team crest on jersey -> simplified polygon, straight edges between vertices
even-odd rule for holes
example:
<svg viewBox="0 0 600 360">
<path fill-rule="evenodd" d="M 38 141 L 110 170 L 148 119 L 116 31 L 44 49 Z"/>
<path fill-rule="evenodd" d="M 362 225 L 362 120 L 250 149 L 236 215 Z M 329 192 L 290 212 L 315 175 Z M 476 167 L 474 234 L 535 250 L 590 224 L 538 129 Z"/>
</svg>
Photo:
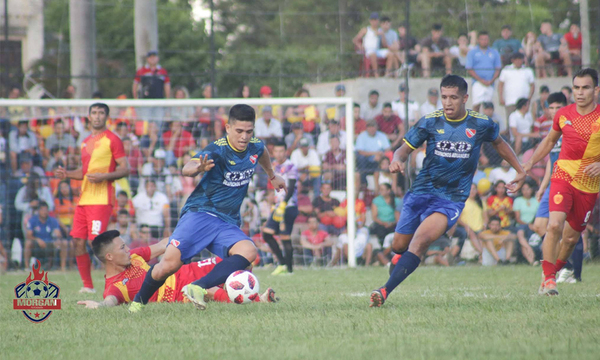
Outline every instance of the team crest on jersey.
<svg viewBox="0 0 600 360">
<path fill-rule="evenodd" d="M 476 135 L 476 131 L 475 129 L 467 128 L 466 130 L 466 134 L 468 138 L 471 138 Z"/>
<path fill-rule="evenodd" d="M 559 204 L 563 201 L 563 195 L 562 195 L 559 193 L 558 193 L 553 197 L 554 203 L 558 205 Z"/>
<path fill-rule="evenodd" d="M 177 248 L 180 244 L 181 243 L 177 240 L 173 239 L 170 242 L 171 244 Z"/>
<path fill-rule="evenodd" d="M 256 154 L 251 156 L 250 157 L 249 159 L 252 164 L 256 164 L 256 162 L 258 157 Z"/>
</svg>

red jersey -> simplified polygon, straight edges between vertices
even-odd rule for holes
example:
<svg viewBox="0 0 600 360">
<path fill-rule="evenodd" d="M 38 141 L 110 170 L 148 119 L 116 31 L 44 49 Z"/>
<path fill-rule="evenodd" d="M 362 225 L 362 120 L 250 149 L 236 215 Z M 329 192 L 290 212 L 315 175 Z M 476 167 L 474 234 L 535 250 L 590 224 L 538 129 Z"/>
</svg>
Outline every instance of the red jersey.
<svg viewBox="0 0 600 360">
<path fill-rule="evenodd" d="M 142 81 L 142 77 L 147 76 L 156 76 L 160 78 L 164 83 L 170 83 L 170 78 L 169 78 L 167 70 L 163 68 L 159 65 L 153 71 L 147 64 L 139 69 L 136 73 L 134 80 L 135 82 L 139 83 Z"/>
<path fill-rule="evenodd" d="M 91 135 L 86 138 L 81 145 L 82 168 L 84 177 L 82 184 L 81 195 L 79 205 L 113 205 L 115 202 L 115 190 L 113 186 L 113 181 L 104 181 L 100 183 L 90 183 L 87 179 L 86 173 L 109 173 L 114 171 L 116 167 L 116 160 L 125 156 L 123 145 L 119 137 L 109 130 L 105 131 L 95 136 Z"/>
<path fill-rule="evenodd" d="M 321 230 L 317 230 L 316 234 L 313 234 L 312 231 L 308 230 L 303 231 L 301 235 L 305 237 L 309 243 L 316 245 L 323 243 L 325 239 L 329 237 L 329 234 L 325 231 Z"/>
<path fill-rule="evenodd" d="M 109 278 L 105 278 L 105 289 L 103 295 L 103 299 L 110 295 L 117 297 L 119 304 L 131 302 L 140 289 L 142 285 L 147 272 L 151 268 L 146 261 L 150 261 L 151 250 L 148 246 L 130 250 L 131 264 L 122 272 Z M 150 302 L 183 302 L 184 300 L 181 290 L 184 286 L 208 274 L 221 259 L 219 258 L 211 258 L 200 262 L 197 262 L 182 266 L 175 274 L 171 275 L 153 296 L 151 297 Z"/>
<path fill-rule="evenodd" d="M 534 132 L 538 132 L 542 138 L 546 136 L 549 132 L 552 127 L 553 123 L 552 119 L 548 119 L 545 115 L 542 115 L 542 116 L 535 120 L 533 127 L 534 131 Z"/>
<path fill-rule="evenodd" d="M 187 152 L 190 148 L 194 148 L 195 144 L 194 138 L 190 132 L 182 130 L 179 136 L 175 141 L 173 152 L 176 158 L 182 157 L 185 152 Z M 163 133 L 164 148 L 168 149 L 170 144 L 172 135 L 172 131 L 170 130 Z"/>
<path fill-rule="evenodd" d="M 397 115 L 393 114 L 387 119 L 381 114 L 374 118 L 378 125 L 380 131 L 386 134 L 392 134 L 396 132 L 402 123 L 402 119 Z"/>
<path fill-rule="evenodd" d="M 575 188 L 583 192 L 590 193 L 598 193 L 600 189 L 600 178 L 586 175 L 584 171 L 587 166 L 595 162 L 600 162 L 600 105 L 597 105 L 593 112 L 583 116 L 578 113 L 576 104 L 572 104 L 560 109 L 557 113 L 554 119 L 553 128 L 555 131 L 562 132 L 562 145 L 559 158 L 555 163 L 553 172 L 552 179 L 560 179 L 565 181 Z"/>
<path fill-rule="evenodd" d="M 501 220 L 501 227 L 506 227 L 510 226 L 511 220 L 506 211 L 512 210 L 513 203 L 513 199 L 507 196 L 502 199 L 495 195 L 491 195 L 487 200 L 488 207 L 494 210 L 498 210 L 498 209 L 503 206 L 508 210 L 502 210 L 498 212 L 498 216 Z"/>
<path fill-rule="evenodd" d="M 582 34 L 580 33 L 579 32 L 577 38 L 574 38 L 572 33 L 571 32 L 567 32 L 564 36 L 565 41 L 568 45 L 569 50 L 581 50 L 582 48 Z"/>
</svg>

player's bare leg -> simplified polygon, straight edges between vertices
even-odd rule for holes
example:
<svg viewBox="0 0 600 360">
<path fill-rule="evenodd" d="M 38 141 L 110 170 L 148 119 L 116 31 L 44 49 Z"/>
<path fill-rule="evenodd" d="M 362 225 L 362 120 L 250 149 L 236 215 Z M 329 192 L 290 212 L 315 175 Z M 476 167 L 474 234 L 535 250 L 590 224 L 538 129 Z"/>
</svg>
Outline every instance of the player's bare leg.
<svg viewBox="0 0 600 360">
<path fill-rule="evenodd" d="M 371 307 L 380 307 L 385 301 L 388 295 L 417 268 L 430 245 L 447 231 L 448 219 L 446 215 L 439 213 L 433 213 L 422 222 L 417 229 L 414 235 L 408 235 L 394 234 L 399 236 L 395 236 L 394 240 L 399 239 L 392 244 L 393 250 L 400 253 L 406 244 L 406 240 L 412 237 L 412 240 L 409 240 L 408 249 L 402 256 L 396 265 L 387 283 L 382 287 L 376 290 L 371 293 Z"/>
<path fill-rule="evenodd" d="M 557 253 L 556 249 L 559 244 L 565 226 L 567 214 L 563 212 L 554 211 L 550 212 L 546 234 L 542 246 L 543 256 L 542 267 L 544 274 L 544 280 L 540 289 L 539 293 L 545 295 L 558 295 L 558 291 L 556 289 L 556 272 Z"/>
<path fill-rule="evenodd" d="M 573 229 L 568 222 L 566 222 L 562 233 L 562 240 L 560 243 L 560 248 L 558 254 L 557 260 L 565 262 L 569 259 L 579 240 L 581 233 Z"/>
</svg>

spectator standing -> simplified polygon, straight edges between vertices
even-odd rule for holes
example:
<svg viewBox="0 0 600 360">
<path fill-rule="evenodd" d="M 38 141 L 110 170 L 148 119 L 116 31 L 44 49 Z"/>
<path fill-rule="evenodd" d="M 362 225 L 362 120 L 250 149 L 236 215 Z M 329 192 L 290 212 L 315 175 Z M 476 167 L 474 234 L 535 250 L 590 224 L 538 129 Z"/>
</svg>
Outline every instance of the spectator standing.
<svg viewBox="0 0 600 360">
<path fill-rule="evenodd" d="M 303 185 L 309 183 L 311 184 L 314 191 L 315 196 L 318 196 L 320 187 L 320 176 L 321 162 L 318 154 L 315 150 L 310 148 L 308 140 L 303 137 L 300 141 L 300 147 L 292 152 L 290 160 L 297 167 L 299 174 L 299 180 Z"/>
<path fill-rule="evenodd" d="M 360 174 L 362 183 L 366 185 L 366 176 L 379 170 L 379 163 L 382 158 L 385 157 L 385 152 L 390 150 L 390 143 L 387 136 L 382 132 L 377 130 L 377 123 L 373 121 L 367 124 L 367 130 L 360 134 L 357 138 L 355 146 L 357 153 L 356 159 L 357 169 Z M 389 109 L 391 113 L 391 106 Z"/>
<path fill-rule="evenodd" d="M 512 137 L 514 141 L 514 149 L 516 154 L 519 155 L 524 151 L 532 147 L 533 145 L 533 141 L 529 141 L 533 138 L 538 138 L 540 137 L 539 133 L 535 133 L 532 131 L 533 125 L 533 120 L 529 111 L 529 100 L 526 98 L 520 98 L 516 104 L 516 109 L 509 117 L 509 126 Z"/>
<path fill-rule="evenodd" d="M 139 148 L 140 147 L 134 147 L 130 138 L 127 137 L 122 140 L 124 150 L 127 157 L 128 165 L 129 163 L 130 174 L 128 178 L 131 189 L 136 189 L 139 185 L 139 174 L 142 172 L 142 168 L 144 163 L 144 158 Z"/>
<path fill-rule="evenodd" d="M 157 238 L 167 237 L 171 234 L 170 227 L 170 210 L 169 199 L 164 193 L 157 191 L 157 187 L 156 183 L 152 178 L 145 181 L 145 192 L 140 192 L 133 198 L 132 202 L 135 208 L 137 224 L 146 224 L 151 228 L 152 237 Z"/>
<path fill-rule="evenodd" d="M 372 120 L 378 115 L 382 112 L 382 103 L 379 102 L 379 92 L 376 90 L 370 90 L 368 97 L 368 101 L 362 104 L 361 105 L 361 110 L 360 117 L 367 121 L 367 122 Z"/>
<path fill-rule="evenodd" d="M 510 64 L 512 60 L 512 56 L 517 53 L 524 53 L 522 45 L 520 41 L 512 36 L 512 29 L 510 25 L 503 25 L 501 29 L 501 38 L 494 41 L 492 47 L 497 50 L 500 55 L 502 60 L 502 64 L 505 66 Z"/>
<path fill-rule="evenodd" d="M 33 132 L 29 130 L 28 120 L 20 120 L 17 125 L 17 129 L 11 131 L 9 134 L 10 160 L 13 173 L 17 170 L 17 164 L 19 164 L 19 158 L 25 154 L 29 154 L 37 165 L 41 163 L 39 156 L 36 150 L 38 147 L 37 137 Z"/>
<path fill-rule="evenodd" d="M 511 59 L 512 64 L 503 68 L 500 74 L 499 79 L 498 88 L 500 105 L 505 106 L 505 114 L 512 114 L 516 109 L 516 103 L 520 98 L 524 98 L 531 100 L 535 90 L 535 79 L 532 69 L 524 66 L 524 56 L 521 52 L 516 52 L 511 55 Z"/>
<path fill-rule="evenodd" d="M 330 149 L 323 158 L 322 166 L 323 170 L 323 182 L 330 182 L 334 190 L 344 190 L 346 187 L 346 153 L 340 149 L 340 140 L 336 137 L 330 137 Z"/>
<path fill-rule="evenodd" d="M 134 99 L 166 99 L 170 98 L 171 85 L 167 70 L 163 68 L 159 65 L 159 57 L 157 51 L 153 50 L 147 53 L 146 60 L 146 64 L 141 68 L 137 70 L 132 89 Z M 140 115 L 144 120 L 150 120 L 157 121 L 160 130 L 164 116 L 164 107 L 143 107 L 139 109 Z"/>
<path fill-rule="evenodd" d="M 271 106 L 262 106 L 262 117 L 256 119 L 254 132 L 254 136 L 255 136 L 264 140 L 268 138 L 274 138 L 279 140 L 283 139 L 283 131 L 281 123 L 279 120 L 273 117 L 272 108 Z"/>
<path fill-rule="evenodd" d="M 317 151 L 320 156 L 324 155 L 330 150 L 330 146 L 329 142 L 331 137 L 337 137 L 340 143 L 340 149 L 345 150 L 346 148 L 346 132 L 342 130 L 340 125 L 338 121 L 330 121 L 328 130 L 321 133 L 318 138 L 317 147 Z"/>
<path fill-rule="evenodd" d="M 426 116 L 436 111 L 437 110 L 442 108 L 442 104 L 439 98 L 439 92 L 437 88 L 429 88 L 427 95 L 427 101 L 422 104 L 420 108 L 420 116 Z"/>
<path fill-rule="evenodd" d="M 375 78 L 379 77 L 378 68 L 378 59 L 383 59 L 387 58 L 389 51 L 388 49 L 382 49 L 381 42 L 381 37 L 383 36 L 383 32 L 379 27 L 379 14 L 376 12 L 372 12 L 369 19 L 370 26 L 362 28 L 353 39 L 353 43 L 358 50 L 363 53 L 366 58 L 368 58 L 372 69 L 371 73 Z"/>
<path fill-rule="evenodd" d="M 494 90 L 494 82 L 499 76 L 502 65 L 500 55 L 497 50 L 489 47 L 489 34 L 484 31 L 479 33 L 478 38 L 478 46 L 469 52 L 467 56 L 467 63 L 466 68 L 470 76 L 473 77 L 474 82 L 472 88 L 472 96 L 473 110 L 479 111 L 481 103 L 487 101 L 492 101 Z"/>
<path fill-rule="evenodd" d="M 553 32 L 552 25 L 550 20 L 544 20 L 539 28 L 541 33 L 538 37 L 537 40 L 540 46 L 538 46 L 534 61 L 538 78 L 545 78 L 548 74 L 548 65 L 553 61 L 562 60 L 562 63 L 567 72 L 567 76 L 571 79 L 572 75 L 571 59 L 568 47 L 562 35 Z M 553 69 L 550 73 L 554 73 Z"/>
<path fill-rule="evenodd" d="M 163 145 L 166 150 L 166 165 L 169 166 L 176 164 L 177 160 L 189 151 L 195 148 L 195 142 L 191 133 L 183 129 L 183 123 L 178 121 L 173 121 L 170 125 L 170 129 L 162 135 Z"/>
<path fill-rule="evenodd" d="M 309 142 L 309 147 L 314 148 L 315 146 L 314 140 L 312 135 L 304 132 L 304 128 L 302 123 L 297 122 L 292 124 L 290 133 L 285 136 L 285 141 L 287 148 L 287 155 L 291 156 L 292 152 L 299 148 L 299 144 L 301 139 L 305 139 Z"/>
<path fill-rule="evenodd" d="M 444 66 L 446 74 L 452 74 L 452 58 L 449 52 L 450 42 L 443 36 L 443 28 L 441 24 L 433 24 L 431 31 L 431 35 L 422 40 L 420 44 L 417 48 L 420 52 L 417 59 L 421 64 L 423 71 L 423 77 L 427 78 L 431 77 L 432 67 Z"/>
<path fill-rule="evenodd" d="M 454 58 L 458 60 L 461 70 L 465 70 L 467 62 L 467 58 L 468 52 L 476 47 L 476 38 L 477 36 L 475 31 L 470 31 L 469 35 L 465 34 L 460 34 L 457 40 L 457 45 L 452 46 L 449 50 L 450 55 Z"/>
<path fill-rule="evenodd" d="M 394 149 L 398 147 L 404 136 L 405 131 L 404 128 L 404 123 L 401 118 L 393 113 L 391 103 L 384 103 L 382 113 L 375 118 L 375 121 L 377 125 L 379 130 L 387 136 L 389 141 L 391 144 L 391 148 Z"/>
<path fill-rule="evenodd" d="M 391 103 L 393 113 L 401 118 L 404 122 L 406 115 L 406 93 L 407 87 L 405 83 L 400 83 L 399 88 L 399 99 Z M 419 104 L 415 101 L 408 99 L 408 114 L 409 126 L 413 126 L 419 118 Z"/>
<path fill-rule="evenodd" d="M 354 131 L 355 135 L 359 135 L 362 131 L 366 130 L 366 120 L 363 119 L 360 114 L 361 114 L 361 108 L 359 104 L 354 102 L 353 109 L 354 127 Z M 346 132 L 346 120 L 345 116 L 340 119 L 341 129 Z"/>
<path fill-rule="evenodd" d="M 24 255 L 24 262 L 26 270 L 30 269 L 30 260 L 32 252 L 36 248 L 41 250 L 42 254 L 42 258 L 48 261 L 46 269 L 51 271 L 55 248 L 60 250 L 60 261 L 61 271 L 66 271 L 67 246 L 67 242 L 62 238 L 58 221 L 49 215 L 49 211 L 48 204 L 43 201 L 39 203 L 38 214 L 32 216 L 27 223 L 27 228 Z"/>
</svg>

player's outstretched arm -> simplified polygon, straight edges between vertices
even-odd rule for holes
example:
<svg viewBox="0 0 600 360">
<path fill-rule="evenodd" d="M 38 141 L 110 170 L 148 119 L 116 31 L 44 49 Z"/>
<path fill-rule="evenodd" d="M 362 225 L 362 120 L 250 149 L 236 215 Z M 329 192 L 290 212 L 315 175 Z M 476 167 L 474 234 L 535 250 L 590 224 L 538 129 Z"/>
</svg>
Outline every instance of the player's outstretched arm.
<svg viewBox="0 0 600 360">
<path fill-rule="evenodd" d="M 102 302 L 98 302 L 91 300 L 78 301 L 77 304 L 85 306 L 85 308 L 90 309 L 96 309 L 100 307 L 111 307 L 116 306 L 118 305 L 118 301 L 116 297 L 112 295 L 108 295 Z"/>
<path fill-rule="evenodd" d="M 389 169 L 391 173 L 396 173 L 400 172 L 404 175 L 405 163 L 408 159 L 409 155 L 413 152 L 413 149 L 407 144 L 406 140 L 403 145 L 394 152 L 393 158 L 390 164 Z"/>
<path fill-rule="evenodd" d="M 533 165 L 540 161 L 548 155 L 559 139 L 562 134 L 561 132 L 557 131 L 552 128 L 548 134 L 540 143 L 537 147 L 532 156 L 523 166 L 524 170 L 528 172 L 532 169 Z"/>
<path fill-rule="evenodd" d="M 195 177 L 201 173 L 211 170 L 215 165 L 213 159 L 209 159 L 207 154 L 202 157 L 197 158 L 193 158 L 185 164 L 182 170 L 182 176 Z"/>
<path fill-rule="evenodd" d="M 286 184 L 285 180 L 280 176 L 275 173 L 272 167 L 270 156 L 266 146 L 263 153 L 258 161 L 261 166 L 266 173 L 272 185 L 277 192 L 283 189 L 287 193 L 288 190 Z"/>
<path fill-rule="evenodd" d="M 516 192 L 520 189 L 524 182 L 527 175 L 525 171 L 521 165 L 516 155 L 511 147 L 501 136 L 497 136 L 497 137 L 492 143 L 494 147 L 500 156 L 505 160 L 517 171 L 517 175 L 512 182 L 506 186 L 512 193 Z"/>
<path fill-rule="evenodd" d="M 149 247 L 151 251 L 150 259 L 154 259 L 163 254 L 166 250 L 169 240 L 168 238 L 164 238 L 159 242 L 155 244 L 149 246 Z"/>
</svg>

